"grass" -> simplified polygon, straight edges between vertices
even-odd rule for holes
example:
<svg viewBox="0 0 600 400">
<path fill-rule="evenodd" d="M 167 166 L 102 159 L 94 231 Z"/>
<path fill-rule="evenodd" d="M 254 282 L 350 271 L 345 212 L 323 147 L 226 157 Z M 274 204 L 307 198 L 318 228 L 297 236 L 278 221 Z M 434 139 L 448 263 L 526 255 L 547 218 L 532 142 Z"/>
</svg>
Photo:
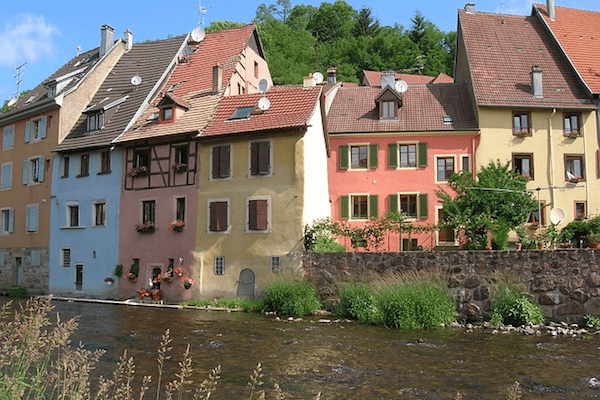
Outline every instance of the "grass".
<svg viewBox="0 0 600 400">
<path fill-rule="evenodd" d="M 281 273 L 265 284 L 262 300 L 263 310 L 266 311 L 291 316 L 298 316 L 311 315 L 321 308 L 321 303 L 312 284 L 291 273 Z"/>
<path fill-rule="evenodd" d="M 530 299 L 526 289 L 517 277 L 505 274 L 494 276 L 491 291 L 492 306 L 490 312 L 490 322 L 497 326 L 501 324 L 517 326 L 528 324 L 540 324 L 544 323 L 545 319 L 539 306 L 533 303 Z"/>
</svg>

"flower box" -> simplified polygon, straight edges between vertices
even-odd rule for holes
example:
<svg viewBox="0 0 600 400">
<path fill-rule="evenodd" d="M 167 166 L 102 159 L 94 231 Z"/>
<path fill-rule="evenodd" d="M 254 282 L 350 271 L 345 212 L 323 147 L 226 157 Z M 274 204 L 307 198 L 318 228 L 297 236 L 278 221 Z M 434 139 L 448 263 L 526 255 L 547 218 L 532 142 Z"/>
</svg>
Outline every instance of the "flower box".
<svg viewBox="0 0 600 400">
<path fill-rule="evenodd" d="M 173 163 L 171 166 L 171 167 L 175 173 L 181 173 L 187 171 L 187 164 L 183 163 Z"/>
<path fill-rule="evenodd" d="M 184 227 L 185 227 L 185 222 L 181 220 L 176 220 L 172 222 L 171 222 L 168 227 L 167 229 L 174 232 L 182 232 Z"/>
<path fill-rule="evenodd" d="M 181 284 L 183 288 L 187 290 L 190 289 L 194 282 L 194 279 L 188 277 L 184 277 L 181 281 Z"/>
<path fill-rule="evenodd" d="M 150 222 L 148 222 L 144 224 L 136 224 L 135 226 L 135 230 L 139 233 L 152 233 L 155 231 L 155 227 L 154 223 Z"/>
<path fill-rule="evenodd" d="M 128 175 L 132 177 L 135 177 L 148 175 L 148 168 L 145 166 L 142 166 L 131 169 L 128 173 Z"/>
</svg>

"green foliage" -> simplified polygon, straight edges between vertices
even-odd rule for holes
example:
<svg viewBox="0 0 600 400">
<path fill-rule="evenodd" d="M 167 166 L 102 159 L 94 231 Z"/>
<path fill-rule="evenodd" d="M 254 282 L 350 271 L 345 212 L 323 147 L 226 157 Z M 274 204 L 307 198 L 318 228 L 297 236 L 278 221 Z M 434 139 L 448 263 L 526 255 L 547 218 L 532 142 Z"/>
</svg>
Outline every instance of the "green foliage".
<svg viewBox="0 0 600 400">
<path fill-rule="evenodd" d="M 600 318 L 596 316 L 590 315 L 584 315 L 584 317 L 583 317 L 586 322 L 586 325 L 592 327 L 596 328 L 600 328 Z"/>
<path fill-rule="evenodd" d="M 600 233 L 600 216 L 589 219 L 577 220 L 571 222 L 564 227 L 561 231 L 559 235 L 559 240 L 565 243 L 570 242 L 573 238 L 578 242 L 582 239 L 589 239 L 591 235 L 596 233 Z"/>
<path fill-rule="evenodd" d="M 198 307 L 213 306 L 216 304 L 213 300 L 201 299 L 190 299 L 192 300 L 185 301 L 181 303 L 184 306 L 194 306 Z"/>
<path fill-rule="evenodd" d="M 333 311 L 336 316 L 340 318 L 348 318 L 357 320 L 362 323 L 369 323 L 382 324 L 382 316 L 376 299 L 368 283 L 342 283 L 338 289 L 339 303 L 334 307 Z"/>
<path fill-rule="evenodd" d="M 493 249 L 500 250 L 504 250 L 508 249 L 508 235 L 511 229 L 508 224 L 503 221 L 498 221 L 493 233 L 492 240 L 492 245 Z"/>
<path fill-rule="evenodd" d="M 324 253 L 329 252 L 342 252 L 346 251 L 345 247 L 338 243 L 336 239 L 332 236 L 337 224 L 332 222 L 331 218 L 324 218 L 322 219 L 314 220 L 312 224 L 304 227 L 303 241 L 306 250 L 309 251 Z"/>
<path fill-rule="evenodd" d="M 264 310 L 274 312 L 285 315 L 296 316 L 311 315 L 322 306 L 317 296 L 314 288 L 311 284 L 296 277 L 279 275 L 275 280 L 265 285 L 262 300 Z"/>
<path fill-rule="evenodd" d="M 117 264 L 115 268 L 114 275 L 117 277 L 121 277 L 123 274 L 123 265 L 121 264 Z"/>
<path fill-rule="evenodd" d="M 492 291 L 492 307 L 490 311 L 491 323 L 496 326 L 501 324 L 517 326 L 531 323 L 534 324 L 540 324 L 546 321 L 539 306 L 535 304 L 530 300 L 526 291 L 515 284 L 507 281 L 499 281 Z"/>
<path fill-rule="evenodd" d="M 20 286 L 16 287 L 14 287 L 9 289 L 9 298 L 23 298 L 27 297 L 27 292 L 25 288 Z"/>
<path fill-rule="evenodd" d="M 230 21 L 212 21 L 211 20 L 210 25 L 207 29 L 206 27 L 206 32 L 212 32 L 224 30 L 234 28 L 246 26 L 248 24 L 238 22 Z"/>
<path fill-rule="evenodd" d="M 217 307 L 221 307 L 233 309 L 238 308 L 243 309 L 247 311 L 260 311 L 262 308 L 262 302 L 248 299 L 233 298 L 231 299 L 218 299 L 216 303 Z"/>
</svg>

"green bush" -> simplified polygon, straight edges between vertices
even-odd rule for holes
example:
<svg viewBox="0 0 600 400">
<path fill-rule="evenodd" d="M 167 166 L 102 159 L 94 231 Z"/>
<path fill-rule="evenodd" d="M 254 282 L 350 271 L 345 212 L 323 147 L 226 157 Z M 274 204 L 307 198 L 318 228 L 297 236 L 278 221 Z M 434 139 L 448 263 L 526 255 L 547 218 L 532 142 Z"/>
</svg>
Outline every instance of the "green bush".
<svg viewBox="0 0 600 400">
<path fill-rule="evenodd" d="M 424 280 L 416 281 L 400 282 L 382 287 L 379 291 L 377 298 L 384 325 L 392 328 L 407 329 L 435 329 L 444 324 L 448 324 L 455 321 L 456 308 L 454 302 L 445 289 L 436 282 Z"/>
<path fill-rule="evenodd" d="M 527 292 L 510 283 L 502 282 L 494 292 L 492 298 L 492 307 L 490 311 L 491 323 L 496 326 L 501 324 L 517 326 L 531 323 L 534 324 L 539 324 L 543 323 L 545 319 L 539 306 L 533 303 L 528 297 Z"/>
<path fill-rule="evenodd" d="M 314 252 L 324 253 L 335 252 L 345 252 L 346 248 L 337 241 L 335 237 L 329 236 L 317 236 L 317 237 L 311 250 Z"/>
<path fill-rule="evenodd" d="M 25 288 L 23 287 L 14 287 L 10 289 L 9 288 L 9 293 L 8 293 L 10 298 L 23 298 L 27 297 L 27 292 Z"/>
<path fill-rule="evenodd" d="M 262 302 L 248 299 L 232 298 L 229 299 L 218 299 L 216 305 L 219 307 L 223 307 L 232 309 L 236 308 L 240 308 L 249 311 L 260 311 L 262 308 Z"/>
<path fill-rule="evenodd" d="M 370 287 L 367 283 L 345 283 L 340 285 L 338 289 L 339 303 L 334 307 L 333 311 L 336 316 L 340 318 L 348 318 L 357 320 L 363 323 L 373 323 L 380 324 L 382 320 L 381 310 L 379 309 L 377 301 Z"/>
<path fill-rule="evenodd" d="M 265 285 L 262 301 L 263 307 L 265 311 L 276 312 L 283 315 L 296 316 L 308 315 L 312 314 L 322 306 L 317 296 L 314 288 L 311 284 L 296 277 L 279 276 L 275 280 Z"/>
<path fill-rule="evenodd" d="M 193 299 L 191 300 L 185 301 L 181 303 L 184 306 L 194 306 L 199 307 L 210 306 L 214 306 L 215 304 L 213 300 L 197 299 Z"/>
</svg>

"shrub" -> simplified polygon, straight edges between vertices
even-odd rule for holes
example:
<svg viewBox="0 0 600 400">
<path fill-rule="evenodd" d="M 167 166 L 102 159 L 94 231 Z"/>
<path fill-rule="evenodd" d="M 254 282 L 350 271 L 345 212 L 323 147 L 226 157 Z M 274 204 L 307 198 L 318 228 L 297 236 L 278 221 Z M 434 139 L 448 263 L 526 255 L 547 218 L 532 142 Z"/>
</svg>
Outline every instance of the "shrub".
<svg viewBox="0 0 600 400">
<path fill-rule="evenodd" d="M 345 252 L 346 248 L 337 241 L 335 237 L 329 236 L 317 236 L 317 237 L 311 250 L 314 252 L 322 253 L 339 252 Z"/>
<path fill-rule="evenodd" d="M 213 300 L 197 299 L 190 299 L 192 300 L 185 301 L 181 303 L 184 306 L 195 306 L 199 307 L 210 306 L 214 306 L 215 304 Z"/>
<path fill-rule="evenodd" d="M 490 311 L 491 323 L 494 325 L 504 324 L 518 326 L 531 323 L 534 324 L 540 324 L 544 322 L 544 316 L 539 306 L 535 304 L 529 299 L 526 291 L 513 283 L 504 281 L 498 283 L 492 291 L 492 306 Z"/>
<path fill-rule="evenodd" d="M 355 319 L 363 323 L 374 323 L 378 324 L 382 322 L 382 315 L 375 297 L 370 287 L 367 283 L 342 283 L 338 289 L 339 303 L 334 307 L 333 311 L 336 316 L 340 318 L 346 318 Z"/>
<path fill-rule="evenodd" d="M 232 298 L 230 299 L 217 299 L 217 307 L 234 308 L 239 308 L 243 309 L 247 311 L 258 311 L 262 309 L 262 302 L 248 299 Z"/>
<path fill-rule="evenodd" d="M 322 306 L 317 296 L 314 287 L 309 283 L 297 277 L 280 275 L 276 279 L 265 285 L 262 301 L 263 307 L 265 311 L 271 311 L 290 316 L 299 316 L 312 314 Z"/>
<path fill-rule="evenodd" d="M 9 289 L 9 293 L 8 293 L 10 298 L 23 298 L 27 297 L 27 292 L 25 288 L 23 287 L 14 287 Z"/>
</svg>

